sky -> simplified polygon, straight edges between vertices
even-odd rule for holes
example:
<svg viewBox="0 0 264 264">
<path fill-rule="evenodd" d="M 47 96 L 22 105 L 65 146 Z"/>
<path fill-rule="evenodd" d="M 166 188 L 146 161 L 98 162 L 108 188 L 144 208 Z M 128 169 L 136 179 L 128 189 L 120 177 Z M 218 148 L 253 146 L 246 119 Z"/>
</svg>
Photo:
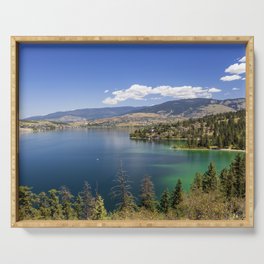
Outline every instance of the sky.
<svg viewBox="0 0 264 264">
<path fill-rule="evenodd" d="M 19 49 L 19 108 L 20 118 L 24 118 L 37 115 L 43 115 L 54 112 L 85 108 L 113 107 L 122 106 L 147 106 L 161 103 L 172 100 L 192 98 L 208 98 L 221 99 L 245 97 L 245 45 L 241 44 L 20 44 Z"/>
</svg>

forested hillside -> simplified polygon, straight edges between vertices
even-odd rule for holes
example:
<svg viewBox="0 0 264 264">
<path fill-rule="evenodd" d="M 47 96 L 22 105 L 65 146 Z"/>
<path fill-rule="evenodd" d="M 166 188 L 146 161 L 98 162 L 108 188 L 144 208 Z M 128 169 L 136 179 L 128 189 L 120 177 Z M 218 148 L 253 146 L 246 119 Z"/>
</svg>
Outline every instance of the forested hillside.
<svg viewBox="0 0 264 264">
<path fill-rule="evenodd" d="M 221 113 L 221 114 L 207 116 L 196 119 L 189 119 L 187 120 L 164 124 L 160 124 L 148 126 L 136 130 L 130 134 L 130 139 L 146 139 L 150 140 L 171 139 L 182 139 L 186 140 L 186 146 L 189 148 L 222 148 L 239 149 L 244 150 L 246 141 L 245 136 L 245 110 L 240 110 L 236 112 Z"/>
</svg>

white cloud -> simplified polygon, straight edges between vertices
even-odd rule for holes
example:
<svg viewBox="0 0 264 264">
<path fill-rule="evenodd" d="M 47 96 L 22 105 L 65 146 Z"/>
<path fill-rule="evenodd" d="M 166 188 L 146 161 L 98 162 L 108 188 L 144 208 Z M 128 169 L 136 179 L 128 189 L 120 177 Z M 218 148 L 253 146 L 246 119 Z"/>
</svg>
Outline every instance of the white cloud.
<svg viewBox="0 0 264 264">
<path fill-rule="evenodd" d="M 242 63 L 245 62 L 246 62 L 246 57 L 245 56 L 243 57 L 238 61 Z"/>
<path fill-rule="evenodd" d="M 246 80 L 245 76 L 243 79 L 242 77 L 242 80 Z"/>
<path fill-rule="evenodd" d="M 241 79 L 241 76 L 237 75 L 226 75 L 228 76 L 224 76 L 220 78 L 220 80 L 225 81 L 230 81 L 237 80 Z"/>
<path fill-rule="evenodd" d="M 244 63 L 236 63 L 229 66 L 229 67 L 225 69 L 226 74 L 227 73 L 234 74 L 240 74 L 245 73 L 246 68 L 246 64 Z"/>
<path fill-rule="evenodd" d="M 119 90 L 112 92 L 113 97 L 108 97 L 102 101 L 104 102 L 102 103 L 114 105 L 118 103 L 129 99 L 140 100 L 144 100 L 144 97 L 151 95 L 157 95 L 165 97 L 171 97 L 177 99 L 200 98 L 211 98 L 213 93 L 220 92 L 221 90 L 217 88 L 211 88 L 207 89 L 202 87 L 182 86 L 178 87 L 164 86 L 153 87 L 136 84 L 134 84 L 129 89 Z"/>
<path fill-rule="evenodd" d="M 209 93 L 221 92 L 221 89 L 215 88 L 211 88 L 209 89 L 208 90 Z"/>
<path fill-rule="evenodd" d="M 105 90 L 104 93 L 108 93 L 109 91 L 110 90 Z"/>
<path fill-rule="evenodd" d="M 134 84 L 129 88 L 125 90 L 117 90 L 111 93 L 115 96 L 113 97 L 109 97 L 104 100 L 103 99 L 103 103 L 108 104 L 116 104 L 119 102 L 124 101 L 128 99 L 142 100 L 146 95 L 150 94 L 150 93 L 152 89 L 151 87 L 144 86 L 136 84 Z"/>
<path fill-rule="evenodd" d="M 234 91 L 239 91 L 240 89 L 241 88 L 237 88 L 235 87 L 231 89 Z"/>
</svg>

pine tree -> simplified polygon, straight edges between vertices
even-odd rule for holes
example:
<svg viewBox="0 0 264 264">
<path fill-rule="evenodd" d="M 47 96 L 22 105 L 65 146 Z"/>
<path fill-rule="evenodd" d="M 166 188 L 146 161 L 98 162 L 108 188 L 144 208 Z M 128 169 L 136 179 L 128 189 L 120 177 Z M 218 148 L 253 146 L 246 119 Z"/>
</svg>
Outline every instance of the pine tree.
<svg viewBox="0 0 264 264">
<path fill-rule="evenodd" d="M 225 169 L 222 170 L 220 174 L 220 190 L 226 199 L 229 200 L 233 197 L 234 193 L 233 183 L 234 179 L 233 178 L 233 174 L 232 170 L 229 170 L 225 168 Z"/>
<path fill-rule="evenodd" d="M 94 220 L 101 220 L 106 218 L 107 216 L 107 212 L 104 205 L 104 201 L 102 197 L 98 194 L 97 194 L 95 198 L 91 213 L 91 219 Z"/>
<path fill-rule="evenodd" d="M 76 213 L 76 215 L 77 219 L 81 220 L 85 219 L 83 217 L 83 212 L 84 204 L 81 196 L 80 195 L 79 193 L 76 198 L 73 206 Z"/>
<path fill-rule="evenodd" d="M 202 182 L 203 186 L 203 191 L 206 192 L 213 191 L 217 189 L 217 177 L 215 165 L 214 163 L 210 162 L 209 167 L 208 165 L 208 170 L 204 173 Z"/>
<path fill-rule="evenodd" d="M 215 138 L 217 139 L 217 145 L 219 148 L 223 148 L 223 142 L 222 137 L 223 136 L 219 135 Z"/>
<path fill-rule="evenodd" d="M 191 186 L 191 190 L 193 191 L 198 190 L 202 190 L 203 186 L 203 175 L 201 173 L 197 173 L 196 172 L 195 177 Z"/>
<path fill-rule="evenodd" d="M 234 177 L 234 195 L 237 197 L 245 198 L 245 157 L 242 158 L 240 154 L 237 154 L 237 155 L 231 166 L 231 170 L 233 171 Z"/>
<path fill-rule="evenodd" d="M 62 205 L 60 204 L 59 197 L 59 191 L 55 190 L 57 189 L 52 189 L 48 191 L 49 195 L 49 205 L 51 212 L 51 219 L 57 220 L 62 219 L 63 219 L 63 214 Z"/>
<path fill-rule="evenodd" d="M 85 180 L 84 185 L 82 190 L 79 194 L 80 198 L 82 202 L 82 219 L 89 219 L 91 215 L 91 210 L 93 205 L 93 201 L 94 199 L 91 190 L 91 188 L 88 182 L 86 181 Z"/>
<path fill-rule="evenodd" d="M 210 147 L 209 138 L 207 134 L 206 133 L 205 139 L 205 143 L 204 143 L 206 148 L 209 148 Z"/>
<path fill-rule="evenodd" d="M 160 211 L 166 214 L 168 213 L 170 206 L 170 194 L 168 189 L 165 189 L 162 194 L 160 201 Z"/>
<path fill-rule="evenodd" d="M 49 202 L 49 198 L 45 192 L 40 192 L 38 196 L 39 204 L 39 208 L 38 208 L 40 216 L 39 217 L 39 218 L 44 219 L 51 219 L 51 211 Z"/>
<path fill-rule="evenodd" d="M 62 186 L 60 190 L 61 201 L 64 218 L 64 219 L 69 220 L 74 219 L 75 217 L 75 213 L 72 207 L 72 200 L 73 196 L 70 191 L 66 186 Z"/>
<path fill-rule="evenodd" d="M 111 190 L 111 194 L 113 198 L 117 201 L 116 205 L 118 209 L 118 210 L 122 211 L 123 210 L 127 211 L 126 210 L 130 211 L 135 209 L 135 206 L 134 197 L 130 190 L 131 190 L 131 186 L 126 171 L 123 170 L 122 164 L 121 162 L 115 181 L 114 179 L 115 185 Z"/>
<path fill-rule="evenodd" d="M 150 176 L 145 176 L 142 181 L 141 186 L 140 194 L 141 202 L 141 206 L 149 210 L 154 211 L 156 207 L 155 194 L 153 181 L 152 183 Z"/>
<path fill-rule="evenodd" d="M 201 132 L 199 144 L 200 147 L 204 147 L 205 142 L 204 139 L 203 135 Z"/>
<path fill-rule="evenodd" d="M 36 198 L 35 194 L 31 191 L 32 189 L 31 187 L 25 186 L 20 186 L 19 189 L 19 219 L 21 220 L 30 219 L 34 219 L 34 218 L 36 215 L 36 210 L 34 207 L 35 201 L 36 203 Z"/>
<path fill-rule="evenodd" d="M 179 205 L 183 200 L 183 192 L 182 183 L 180 179 L 179 178 L 172 194 L 172 207 L 175 209 L 177 209 Z"/>
</svg>

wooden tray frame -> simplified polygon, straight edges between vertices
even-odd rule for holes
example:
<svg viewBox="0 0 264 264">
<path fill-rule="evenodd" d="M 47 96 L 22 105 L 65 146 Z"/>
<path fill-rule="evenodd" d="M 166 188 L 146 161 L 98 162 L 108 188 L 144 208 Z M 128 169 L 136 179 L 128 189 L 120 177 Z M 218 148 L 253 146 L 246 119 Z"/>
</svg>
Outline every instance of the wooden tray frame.
<svg viewBox="0 0 264 264">
<path fill-rule="evenodd" d="M 250 36 L 121 36 L 40 36 L 12 36 L 11 39 L 11 227 L 31 228 L 42 227 L 58 227 L 62 228 L 69 227 L 79 227 L 77 228 L 92 227 L 96 228 L 103 227 L 112 227 L 116 228 L 135 227 L 155 228 L 188 227 L 254 227 L 254 37 Z M 18 102 L 19 96 L 18 77 L 18 47 L 20 43 L 101 43 L 118 43 L 116 44 L 125 43 L 160 43 L 183 43 L 224 44 L 246 44 L 246 216 L 245 220 L 160 220 L 99 220 L 95 221 L 89 220 L 24 220 L 20 221 L 18 217 L 18 184 L 19 180 L 18 169 L 18 138 L 18 116 Z"/>
</svg>

